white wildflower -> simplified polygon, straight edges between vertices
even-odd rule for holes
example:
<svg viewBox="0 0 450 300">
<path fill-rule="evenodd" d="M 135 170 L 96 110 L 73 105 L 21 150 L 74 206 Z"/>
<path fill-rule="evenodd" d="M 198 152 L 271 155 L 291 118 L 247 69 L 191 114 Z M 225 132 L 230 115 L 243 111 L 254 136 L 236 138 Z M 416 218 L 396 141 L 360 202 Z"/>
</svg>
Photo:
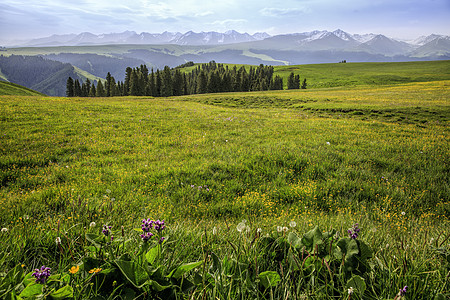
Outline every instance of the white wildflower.
<svg viewBox="0 0 450 300">
<path fill-rule="evenodd" d="M 55 241 L 57 245 L 61 244 L 61 238 L 59 237 L 58 236 L 55 240 Z"/>
<path fill-rule="evenodd" d="M 215 226 L 212 231 L 212 234 L 215 235 L 217 234 L 217 229 Z"/>
<path fill-rule="evenodd" d="M 289 224 L 290 227 L 293 228 L 297 226 L 297 223 L 295 221 L 291 221 Z"/>
<path fill-rule="evenodd" d="M 281 226 L 277 226 L 277 232 L 279 232 L 279 233 L 283 231 L 283 227 Z"/>
<path fill-rule="evenodd" d="M 246 227 L 245 223 L 242 222 L 238 224 L 236 228 L 238 232 L 242 232 L 245 231 L 247 226 Z"/>
<path fill-rule="evenodd" d="M 260 234 L 261 234 L 262 230 L 261 228 L 257 228 L 257 233 Z"/>
<path fill-rule="evenodd" d="M 9 229 L 5 227 L 1 229 L 2 234 L 3 232 L 7 232 L 8 230 Z"/>
<path fill-rule="evenodd" d="M 96 226 L 96 223 L 95 222 L 91 222 L 89 226 L 91 227 L 91 228 Z"/>
<path fill-rule="evenodd" d="M 330 142 L 326 142 L 327 145 L 330 145 Z"/>
<path fill-rule="evenodd" d="M 284 227 L 282 228 L 283 232 L 286 232 L 290 229 L 288 227 Z"/>
<path fill-rule="evenodd" d="M 402 217 L 403 216 L 406 214 L 403 210 L 401 213 Z"/>
<path fill-rule="evenodd" d="M 353 294 L 354 290 L 353 287 L 351 287 L 348 289 L 348 293 L 349 295 Z"/>
</svg>

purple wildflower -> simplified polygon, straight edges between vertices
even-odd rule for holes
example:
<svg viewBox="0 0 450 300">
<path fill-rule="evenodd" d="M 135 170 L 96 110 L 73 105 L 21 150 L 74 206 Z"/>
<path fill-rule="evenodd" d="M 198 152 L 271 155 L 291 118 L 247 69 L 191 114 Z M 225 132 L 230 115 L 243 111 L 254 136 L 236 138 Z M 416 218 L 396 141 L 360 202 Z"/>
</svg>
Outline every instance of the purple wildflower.
<svg viewBox="0 0 450 300">
<path fill-rule="evenodd" d="M 349 235 L 349 236 L 351 239 L 355 239 L 358 238 L 359 234 L 358 234 L 360 231 L 359 224 L 357 223 L 353 225 L 352 228 L 348 229 L 347 231 Z"/>
<path fill-rule="evenodd" d="M 165 238 L 166 237 L 161 237 L 159 240 L 159 244 L 162 244 L 164 242 Z"/>
<path fill-rule="evenodd" d="M 149 232 L 145 232 L 145 233 L 140 235 L 141 239 L 145 242 L 149 241 L 150 238 L 153 237 L 153 233 Z"/>
<path fill-rule="evenodd" d="M 50 270 L 52 269 L 44 266 L 43 266 L 39 269 L 35 269 L 35 271 L 32 275 L 34 278 L 35 276 L 35 281 L 36 283 L 45 284 L 46 281 L 51 274 Z"/>
<path fill-rule="evenodd" d="M 110 235 L 110 231 L 112 227 L 113 226 L 109 226 L 105 225 L 104 224 L 102 232 L 105 236 L 109 236 Z"/>
<path fill-rule="evenodd" d="M 406 294 L 408 287 L 409 286 L 403 286 L 405 287 L 401 290 L 400 291 L 400 295 L 403 296 Z"/>
<path fill-rule="evenodd" d="M 146 220 L 144 219 L 143 218 L 141 227 L 144 232 L 149 232 L 150 230 L 153 226 L 154 221 L 149 219 Z"/>
<path fill-rule="evenodd" d="M 159 232 L 165 229 L 164 223 L 166 222 L 163 219 L 162 221 L 158 220 L 153 222 L 155 224 L 154 227 L 157 232 Z"/>
</svg>

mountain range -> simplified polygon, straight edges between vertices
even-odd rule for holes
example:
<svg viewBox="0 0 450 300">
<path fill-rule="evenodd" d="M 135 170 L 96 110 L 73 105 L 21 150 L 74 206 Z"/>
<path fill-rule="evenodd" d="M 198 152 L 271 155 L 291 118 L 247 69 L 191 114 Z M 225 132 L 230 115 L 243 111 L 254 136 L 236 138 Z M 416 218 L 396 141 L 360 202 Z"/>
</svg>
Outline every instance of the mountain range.
<svg viewBox="0 0 450 300">
<path fill-rule="evenodd" d="M 389 56 L 400 55 L 407 55 L 416 57 L 437 55 L 441 56 L 450 54 L 450 37 L 436 34 L 419 37 L 415 40 L 403 41 L 377 34 L 351 34 L 339 29 L 332 32 L 324 30 L 271 36 L 264 32 L 256 33 L 252 35 L 231 30 L 221 33 L 213 31 L 196 33 L 191 30 L 185 33 L 175 32 L 151 33 L 143 32 L 139 34 L 133 31 L 125 31 L 121 33 L 97 34 L 86 32 L 78 34 L 54 35 L 48 37 L 29 40 L 19 43 L 14 47 L 43 47 L 66 46 L 111 45 L 117 44 L 152 45 L 212 46 L 227 46 L 241 44 L 250 48 L 261 49 L 307 51 L 320 51 L 337 50 L 351 52 L 364 52 Z"/>
</svg>

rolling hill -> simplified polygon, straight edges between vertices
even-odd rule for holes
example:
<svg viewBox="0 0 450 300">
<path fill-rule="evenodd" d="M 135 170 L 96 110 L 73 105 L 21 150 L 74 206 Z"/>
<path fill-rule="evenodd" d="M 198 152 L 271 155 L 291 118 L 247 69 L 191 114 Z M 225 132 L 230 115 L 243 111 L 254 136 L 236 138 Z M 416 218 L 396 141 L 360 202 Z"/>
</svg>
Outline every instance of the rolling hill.
<svg viewBox="0 0 450 300">
<path fill-rule="evenodd" d="M 20 85 L 14 83 L 2 81 L 0 81 L 0 95 L 6 95 L 27 96 L 45 96 L 45 95 L 36 91 L 32 90 Z"/>
</svg>

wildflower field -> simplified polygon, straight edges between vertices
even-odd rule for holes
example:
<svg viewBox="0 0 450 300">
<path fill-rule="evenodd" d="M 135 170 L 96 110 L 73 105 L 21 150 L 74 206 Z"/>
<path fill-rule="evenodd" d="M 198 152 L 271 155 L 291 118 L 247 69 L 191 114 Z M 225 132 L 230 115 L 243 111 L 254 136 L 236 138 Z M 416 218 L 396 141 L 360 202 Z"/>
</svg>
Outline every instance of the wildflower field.
<svg viewBox="0 0 450 300">
<path fill-rule="evenodd" d="M 396 84 L 265 92 L 209 94 L 167 98 L 136 97 L 92 98 L 58 98 L 39 96 L 0 96 L 0 244 L 0 299 L 23 299 L 45 297 L 52 299 L 432 299 L 447 299 L 450 295 L 449 154 L 450 80 Z"/>
</svg>

